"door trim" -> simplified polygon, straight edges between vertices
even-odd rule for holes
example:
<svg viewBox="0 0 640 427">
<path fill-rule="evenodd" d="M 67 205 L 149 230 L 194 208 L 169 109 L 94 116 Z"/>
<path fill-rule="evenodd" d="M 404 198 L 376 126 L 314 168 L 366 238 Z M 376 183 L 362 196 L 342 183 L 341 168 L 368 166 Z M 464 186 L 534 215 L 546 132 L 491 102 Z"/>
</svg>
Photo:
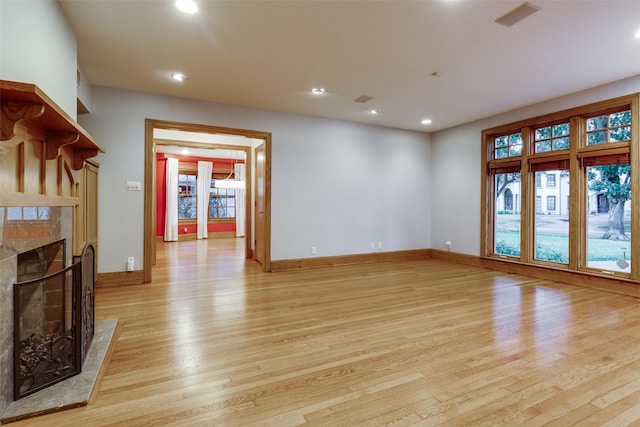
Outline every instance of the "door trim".
<svg viewBox="0 0 640 427">
<path fill-rule="evenodd" d="M 156 144 L 153 137 L 153 129 L 164 129 L 204 133 L 241 136 L 256 139 L 263 139 L 265 147 L 265 222 L 264 227 L 265 233 L 265 261 L 262 265 L 264 272 L 271 272 L 270 244 L 271 240 L 271 133 L 259 131 L 186 123 L 152 119 L 145 119 L 145 159 L 144 210 L 152 215 L 144 215 L 143 262 L 144 283 L 152 281 L 152 267 L 155 263 L 156 194 L 155 159 L 155 152 Z M 251 228 L 251 192 L 247 190 L 247 215 L 249 219 L 246 227 L 245 246 L 245 258 L 252 259 L 251 243 L 253 239 Z M 248 168 L 251 164 L 250 156 L 247 156 Z M 252 147 L 246 147 L 250 153 Z"/>
</svg>

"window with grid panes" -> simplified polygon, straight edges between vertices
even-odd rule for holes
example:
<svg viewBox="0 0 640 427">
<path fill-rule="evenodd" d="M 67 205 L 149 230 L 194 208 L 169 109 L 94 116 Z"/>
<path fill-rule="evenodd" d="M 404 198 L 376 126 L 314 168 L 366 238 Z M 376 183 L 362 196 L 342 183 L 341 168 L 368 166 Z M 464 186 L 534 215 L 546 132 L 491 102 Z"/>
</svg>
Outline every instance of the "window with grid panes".
<svg viewBox="0 0 640 427">
<path fill-rule="evenodd" d="M 483 135 L 487 156 L 483 184 L 484 200 L 488 209 L 483 209 L 486 227 L 483 231 L 482 254 L 501 258 L 512 257 L 519 262 L 541 264 L 555 263 L 568 270 L 582 270 L 607 276 L 619 274 L 640 282 L 640 271 L 633 271 L 631 266 L 640 264 L 631 249 L 634 225 L 640 228 L 640 217 L 631 215 L 631 190 L 640 180 L 639 174 L 633 174 L 632 147 L 640 151 L 638 136 L 631 131 L 639 126 L 633 122 L 639 119 L 640 93 L 620 98 L 613 102 L 607 101 L 544 116 L 538 121 L 534 118 L 509 125 L 510 132 L 485 130 Z M 528 210 L 530 220 L 517 214 L 520 210 Z M 569 236 L 569 224 L 576 224 L 576 233 Z M 547 177 L 542 188 L 543 174 Z M 569 245 L 570 239 L 578 243 Z M 527 180 L 529 185 L 520 185 Z"/>
<path fill-rule="evenodd" d="M 547 180 L 546 184 L 547 188 L 552 188 L 556 187 L 556 177 L 555 173 L 547 173 L 546 176 L 547 176 Z"/>
</svg>

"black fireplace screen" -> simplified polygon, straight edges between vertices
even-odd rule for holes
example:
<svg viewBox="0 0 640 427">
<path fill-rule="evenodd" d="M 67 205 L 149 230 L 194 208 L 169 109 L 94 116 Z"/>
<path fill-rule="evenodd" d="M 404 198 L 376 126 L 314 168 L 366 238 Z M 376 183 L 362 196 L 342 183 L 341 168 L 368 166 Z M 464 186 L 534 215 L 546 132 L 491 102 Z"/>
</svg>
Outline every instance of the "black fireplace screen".
<svg viewBox="0 0 640 427">
<path fill-rule="evenodd" d="M 24 254 L 23 267 L 18 268 L 26 271 L 28 277 L 40 272 L 40 277 L 16 283 L 14 290 L 15 329 L 14 382 L 14 400 L 19 399 L 79 373 L 93 334 L 93 280 L 94 250 L 89 245 L 70 267 L 64 267 L 64 242 L 60 241 Z"/>
</svg>

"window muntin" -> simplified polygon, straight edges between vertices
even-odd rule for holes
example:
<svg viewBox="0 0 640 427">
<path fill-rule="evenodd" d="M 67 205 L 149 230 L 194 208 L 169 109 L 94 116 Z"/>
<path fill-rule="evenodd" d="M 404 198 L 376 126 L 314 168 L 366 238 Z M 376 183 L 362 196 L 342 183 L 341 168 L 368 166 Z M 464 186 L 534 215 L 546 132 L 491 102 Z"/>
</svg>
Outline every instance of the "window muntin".
<svg viewBox="0 0 640 427">
<path fill-rule="evenodd" d="M 631 138 L 631 110 L 626 110 L 618 112 L 590 117 L 586 119 L 587 145 L 594 145 L 617 142 L 629 141 Z"/>
<path fill-rule="evenodd" d="M 520 156 L 522 153 L 522 133 L 515 133 L 513 134 L 500 136 L 495 138 L 494 147 L 494 159 L 501 159 Z"/>
<path fill-rule="evenodd" d="M 570 143 L 570 126 L 568 122 L 555 125 L 542 127 L 534 129 L 534 152 L 538 153 L 569 149 Z"/>
<path fill-rule="evenodd" d="M 520 215 L 521 173 L 495 173 L 495 191 L 494 198 L 495 202 L 494 233 L 494 253 L 499 255 L 520 257 Z"/>
</svg>

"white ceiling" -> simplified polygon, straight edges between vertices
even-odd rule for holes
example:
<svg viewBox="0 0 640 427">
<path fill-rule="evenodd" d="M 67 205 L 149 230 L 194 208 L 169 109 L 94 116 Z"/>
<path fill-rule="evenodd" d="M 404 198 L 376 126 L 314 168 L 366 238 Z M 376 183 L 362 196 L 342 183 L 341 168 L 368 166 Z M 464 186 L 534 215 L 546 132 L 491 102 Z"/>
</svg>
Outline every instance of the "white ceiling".
<svg viewBox="0 0 640 427">
<path fill-rule="evenodd" d="M 192 157 L 211 158 L 223 159 L 244 160 L 245 156 L 244 151 L 223 149 L 192 148 L 187 148 L 180 144 L 178 145 L 156 145 L 156 152 L 160 153 L 173 154 Z"/>
<path fill-rule="evenodd" d="M 217 134 L 198 132 L 188 132 L 175 130 L 161 129 L 154 129 L 154 139 L 162 141 L 165 143 L 156 145 L 156 152 L 208 158 L 243 160 L 245 159 L 245 151 L 222 148 L 205 148 L 207 144 L 224 145 L 231 145 L 249 147 L 255 148 L 264 142 L 260 139 L 248 138 L 236 135 Z"/>
<path fill-rule="evenodd" d="M 531 0 L 541 10 L 509 28 L 493 21 L 523 2 L 519 0 L 341 1 L 212 1 L 198 0 L 200 11 L 194 15 L 179 13 L 170 0 L 59 0 L 77 36 L 79 67 L 90 84 L 214 101 L 224 103 L 430 132 L 439 130 L 559 96 L 640 74 L 640 40 L 632 37 L 640 28 L 640 0 Z M 179 70 L 190 77 L 181 84 L 169 80 L 168 74 Z M 363 94 L 375 98 L 364 105 L 352 101 Z M 311 87 L 325 87 L 327 94 L 313 97 Z M 382 115 L 370 115 L 368 109 L 383 109 Z M 428 127 L 420 123 L 424 117 L 434 120 Z"/>
</svg>

